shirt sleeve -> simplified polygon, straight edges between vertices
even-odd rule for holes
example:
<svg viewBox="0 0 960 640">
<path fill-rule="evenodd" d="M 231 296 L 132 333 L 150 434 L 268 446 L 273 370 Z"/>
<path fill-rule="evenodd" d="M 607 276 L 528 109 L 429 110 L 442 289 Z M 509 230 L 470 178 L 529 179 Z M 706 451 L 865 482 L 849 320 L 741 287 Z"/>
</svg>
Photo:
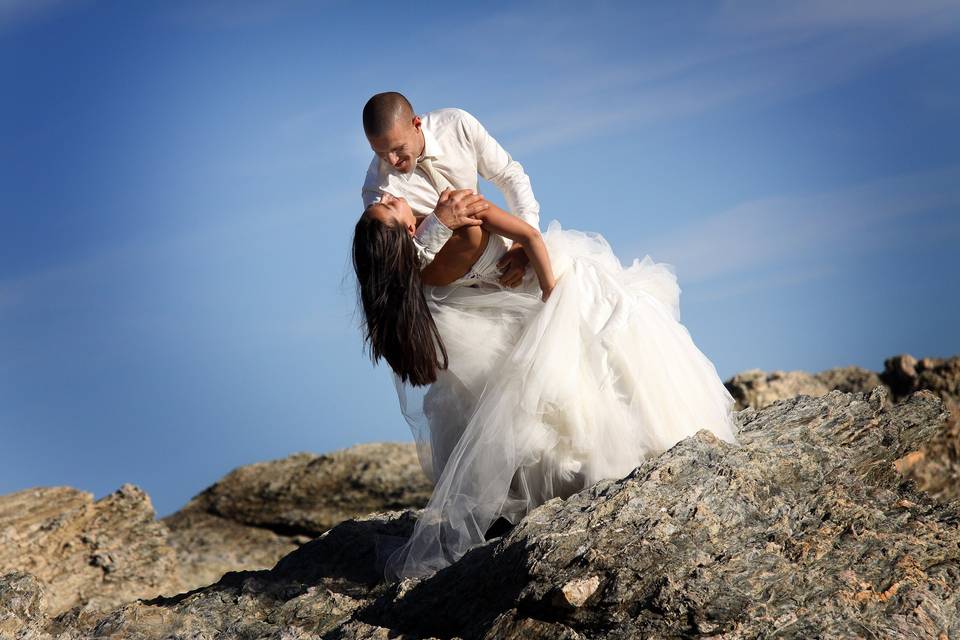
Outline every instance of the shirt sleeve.
<svg viewBox="0 0 960 640">
<path fill-rule="evenodd" d="M 433 261 L 437 253 L 449 239 L 452 235 L 453 231 L 440 221 L 434 212 L 430 212 L 418 227 L 413 237 L 413 241 L 421 270 Z"/>
<path fill-rule="evenodd" d="M 539 205 L 534 196 L 530 180 L 520 163 L 514 160 L 488 132 L 478 120 L 466 111 L 462 111 L 463 117 L 462 122 L 466 136 L 473 146 L 478 160 L 478 174 L 491 182 L 503 193 L 510 212 L 539 230 Z"/>
<path fill-rule="evenodd" d="M 379 201 L 381 197 L 381 187 L 377 157 L 375 156 L 368 167 L 363 184 L 361 193 L 364 210 L 371 204 Z"/>
</svg>

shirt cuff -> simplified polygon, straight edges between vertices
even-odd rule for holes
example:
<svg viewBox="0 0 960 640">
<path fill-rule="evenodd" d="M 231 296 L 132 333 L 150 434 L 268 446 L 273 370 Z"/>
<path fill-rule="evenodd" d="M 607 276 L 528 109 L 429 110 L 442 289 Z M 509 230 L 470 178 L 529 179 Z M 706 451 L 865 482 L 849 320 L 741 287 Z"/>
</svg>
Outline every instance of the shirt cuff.
<svg viewBox="0 0 960 640">
<path fill-rule="evenodd" d="M 452 235 L 453 231 L 441 222 L 435 213 L 430 212 L 417 229 L 413 238 L 415 244 L 421 257 L 422 267 L 432 261 L 437 253 Z"/>
</svg>

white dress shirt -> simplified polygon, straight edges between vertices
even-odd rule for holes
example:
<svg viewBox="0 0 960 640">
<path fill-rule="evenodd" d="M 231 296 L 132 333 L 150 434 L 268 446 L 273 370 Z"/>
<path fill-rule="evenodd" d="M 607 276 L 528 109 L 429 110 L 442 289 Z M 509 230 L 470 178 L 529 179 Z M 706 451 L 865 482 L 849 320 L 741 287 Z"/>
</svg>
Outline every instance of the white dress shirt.
<svg viewBox="0 0 960 640">
<path fill-rule="evenodd" d="M 514 160 L 486 130 L 476 118 L 462 109 L 448 108 L 432 111 L 421 116 L 424 141 L 424 157 L 430 158 L 434 169 L 439 172 L 457 189 L 478 189 L 478 174 L 498 187 L 504 195 L 509 211 L 539 230 L 539 204 L 535 199 L 529 179 L 520 163 Z M 383 192 L 405 198 L 415 213 L 427 216 L 417 229 L 413 239 L 422 268 L 431 262 L 453 232 L 433 214 L 440 194 L 422 170 L 402 173 L 375 155 L 367 171 L 362 193 L 364 208 L 379 200 Z"/>
</svg>

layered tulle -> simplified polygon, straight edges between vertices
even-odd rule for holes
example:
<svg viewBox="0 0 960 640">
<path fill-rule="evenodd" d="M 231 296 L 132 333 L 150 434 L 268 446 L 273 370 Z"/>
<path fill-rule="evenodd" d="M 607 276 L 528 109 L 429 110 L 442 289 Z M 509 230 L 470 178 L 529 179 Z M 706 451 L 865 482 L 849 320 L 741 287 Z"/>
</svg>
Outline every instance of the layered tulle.
<svg viewBox="0 0 960 640">
<path fill-rule="evenodd" d="M 601 235 L 564 229 L 554 220 L 543 234 L 558 284 L 545 304 L 531 268 L 519 288 L 471 287 L 427 287 L 428 302 L 449 356 L 449 368 L 440 372 L 436 382 L 426 388 L 412 388 L 395 378 L 402 411 L 413 431 L 423 469 L 436 486 L 410 537 L 387 555 L 383 573 L 388 580 L 429 574 L 457 560 L 472 547 L 483 543 L 486 530 L 499 515 L 514 523 L 539 504 L 555 496 L 566 497 L 602 479 L 622 477 L 644 461 L 705 427 L 727 442 L 735 442 L 732 418 L 733 401 L 712 364 L 696 346 L 679 319 L 679 289 L 672 266 L 645 257 L 624 268 Z"/>
</svg>

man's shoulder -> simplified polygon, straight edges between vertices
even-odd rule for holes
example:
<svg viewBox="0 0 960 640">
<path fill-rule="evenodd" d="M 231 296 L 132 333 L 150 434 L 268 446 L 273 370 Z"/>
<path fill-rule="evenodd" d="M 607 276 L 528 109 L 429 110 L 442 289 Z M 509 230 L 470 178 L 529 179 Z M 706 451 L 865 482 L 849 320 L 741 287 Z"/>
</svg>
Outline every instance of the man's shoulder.
<svg viewBox="0 0 960 640">
<path fill-rule="evenodd" d="M 427 127 L 433 131 L 459 125 L 464 122 L 472 122 L 477 121 L 475 117 L 464 109 L 451 107 L 438 109 L 428 112 L 421 117 Z"/>
<path fill-rule="evenodd" d="M 379 198 L 380 192 L 387 183 L 387 176 L 382 166 L 382 162 L 378 156 L 374 155 L 370 163 L 366 172 L 362 189 L 362 195 L 365 206 L 371 202 Z"/>
<path fill-rule="evenodd" d="M 383 177 L 383 172 L 381 166 L 382 162 L 378 156 L 374 155 L 369 164 L 365 176 L 365 186 L 366 186 L 372 183 L 376 183 L 381 181 Z"/>
</svg>

